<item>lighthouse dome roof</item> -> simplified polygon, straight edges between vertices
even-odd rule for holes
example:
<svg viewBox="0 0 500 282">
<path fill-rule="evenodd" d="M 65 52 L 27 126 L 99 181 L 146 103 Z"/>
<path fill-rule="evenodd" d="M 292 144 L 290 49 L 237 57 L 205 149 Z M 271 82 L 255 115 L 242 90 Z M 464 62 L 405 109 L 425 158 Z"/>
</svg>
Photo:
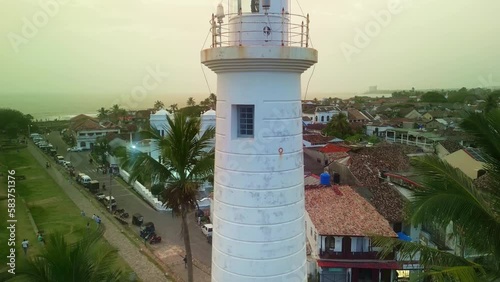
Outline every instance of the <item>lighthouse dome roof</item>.
<svg viewBox="0 0 500 282">
<path fill-rule="evenodd" d="M 164 109 L 161 109 L 158 111 L 153 115 L 162 115 L 160 116 L 170 115 L 170 113 Z"/>
<path fill-rule="evenodd" d="M 216 115 L 216 111 L 212 109 L 209 110 L 204 113 L 203 112 L 203 116 L 214 116 Z"/>
</svg>

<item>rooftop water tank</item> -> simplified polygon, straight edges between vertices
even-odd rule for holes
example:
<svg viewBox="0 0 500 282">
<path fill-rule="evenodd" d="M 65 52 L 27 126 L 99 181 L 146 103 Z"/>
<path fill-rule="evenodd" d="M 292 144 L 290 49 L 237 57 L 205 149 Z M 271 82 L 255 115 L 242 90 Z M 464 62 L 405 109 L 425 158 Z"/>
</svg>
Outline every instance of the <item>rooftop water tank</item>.
<svg viewBox="0 0 500 282">
<path fill-rule="evenodd" d="M 320 176 L 320 183 L 321 185 L 325 185 L 330 186 L 330 177 L 329 173 L 325 171 L 326 172 L 323 172 Z"/>
</svg>

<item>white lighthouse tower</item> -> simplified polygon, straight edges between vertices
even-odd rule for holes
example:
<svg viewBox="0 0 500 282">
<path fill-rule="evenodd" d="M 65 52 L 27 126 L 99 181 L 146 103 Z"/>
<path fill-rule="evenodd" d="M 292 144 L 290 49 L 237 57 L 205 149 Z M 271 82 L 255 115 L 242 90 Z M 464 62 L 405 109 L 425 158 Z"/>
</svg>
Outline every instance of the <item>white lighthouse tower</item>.
<svg viewBox="0 0 500 282">
<path fill-rule="evenodd" d="M 308 47 L 309 18 L 291 14 L 289 0 L 229 0 L 228 7 L 218 6 L 216 14 L 212 16 L 212 47 L 201 51 L 201 61 L 217 74 L 216 150 L 213 213 L 212 281 L 223 282 L 286 282 L 307 281 L 306 260 L 306 246 L 304 197 L 301 98 L 301 74 L 317 61 L 317 51 Z M 224 8 L 229 10 L 229 14 L 224 14 Z"/>
</svg>

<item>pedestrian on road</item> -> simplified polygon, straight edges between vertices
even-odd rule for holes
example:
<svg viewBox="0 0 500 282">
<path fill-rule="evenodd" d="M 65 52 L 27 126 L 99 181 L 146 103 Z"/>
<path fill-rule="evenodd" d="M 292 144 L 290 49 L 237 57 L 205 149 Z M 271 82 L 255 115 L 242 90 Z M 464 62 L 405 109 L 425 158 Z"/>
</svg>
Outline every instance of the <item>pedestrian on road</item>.
<svg viewBox="0 0 500 282">
<path fill-rule="evenodd" d="M 201 224 L 201 216 L 198 216 L 197 221 L 199 227 Z"/>
<path fill-rule="evenodd" d="M 185 268 L 187 268 L 187 255 L 186 257 L 185 255 L 183 260 L 185 264 Z"/>
<path fill-rule="evenodd" d="M 82 209 L 81 214 L 82 215 L 80 216 L 85 217 L 85 215 L 86 215 L 84 211 Z"/>
<path fill-rule="evenodd" d="M 24 239 L 21 244 L 22 244 L 22 247 L 25 255 L 27 254 L 27 250 L 29 246 L 29 241 L 26 239 Z"/>
<path fill-rule="evenodd" d="M 41 245 L 44 245 L 45 242 L 43 237 L 41 233 L 39 232 L 37 236 L 37 238 Z"/>
<path fill-rule="evenodd" d="M 92 219 L 93 220 L 95 221 L 96 220 L 96 216 L 97 215 L 93 214 Z"/>
</svg>

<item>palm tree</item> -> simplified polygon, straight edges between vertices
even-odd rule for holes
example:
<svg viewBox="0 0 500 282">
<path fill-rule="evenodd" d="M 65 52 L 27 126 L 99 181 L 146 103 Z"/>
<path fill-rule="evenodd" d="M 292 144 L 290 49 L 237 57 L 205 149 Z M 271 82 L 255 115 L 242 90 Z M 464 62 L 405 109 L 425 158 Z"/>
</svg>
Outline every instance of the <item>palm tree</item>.
<svg viewBox="0 0 500 282">
<path fill-rule="evenodd" d="M 211 107 L 214 109 L 216 109 L 216 106 L 217 98 L 216 94 L 212 93 L 208 96 L 210 97 L 208 98 L 210 102 Z"/>
<path fill-rule="evenodd" d="M 189 97 L 187 101 L 187 106 L 195 106 L 196 104 L 196 103 L 193 97 Z"/>
<path fill-rule="evenodd" d="M 205 99 L 200 102 L 200 106 L 205 109 L 208 108 L 212 107 L 211 106 L 211 102 L 209 98 L 207 98 Z"/>
<path fill-rule="evenodd" d="M 177 111 L 178 109 L 178 104 L 175 103 L 175 104 L 170 105 L 171 112 L 173 113 Z"/>
<path fill-rule="evenodd" d="M 158 100 L 156 100 L 154 104 L 154 108 L 155 110 L 159 110 L 164 108 L 164 103 L 162 101 Z"/>
<path fill-rule="evenodd" d="M 395 246 L 399 249 L 400 254 L 410 257 L 420 252 L 420 262 L 427 268 L 425 274 L 437 281 L 494 281 L 500 277 L 500 188 L 500 147 L 500 110 L 493 110 L 486 114 L 469 114 L 460 125 L 466 132 L 476 137 L 476 142 L 486 155 L 487 162 L 485 167 L 489 181 L 486 187 L 478 185 L 462 172 L 435 156 L 428 156 L 411 160 L 414 166 L 423 176 L 422 184 L 423 190 L 415 191 L 410 207 L 412 224 L 427 223 L 444 229 L 452 222 L 454 229 L 459 230 L 461 246 L 465 246 L 475 251 L 476 255 L 467 257 L 462 250 L 461 255 L 455 255 L 442 251 L 428 248 L 417 243 L 411 243 L 380 238 L 375 239 L 375 244 L 383 247 L 382 255 L 392 252 Z"/>
<path fill-rule="evenodd" d="M 332 119 L 327 123 L 326 127 L 323 132 L 329 136 L 335 136 L 340 138 L 344 138 L 351 134 L 352 130 L 345 114 L 341 112 L 337 115 L 332 117 Z"/>
<path fill-rule="evenodd" d="M 135 181 L 138 177 L 143 176 L 155 183 L 165 183 L 165 189 L 163 193 L 163 198 L 166 206 L 172 209 L 173 214 L 181 217 L 181 227 L 186 253 L 188 276 L 188 281 L 193 282 L 193 275 L 192 256 L 189 232 L 187 222 L 187 214 L 197 207 L 196 197 L 199 183 L 206 179 L 213 174 L 214 160 L 214 150 L 209 148 L 215 132 L 214 128 L 210 128 L 199 137 L 200 123 L 198 118 L 187 118 L 179 113 L 175 113 L 173 120 L 167 116 L 169 126 L 166 130 L 166 135 L 162 138 L 155 129 L 142 133 L 145 137 L 159 139 L 158 146 L 162 160 L 161 164 L 147 154 L 136 151 L 127 151 L 124 157 L 122 152 L 123 160 L 122 164 L 125 170 L 130 171 L 130 182 Z"/>
<path fill-rule="evenodd" d="M 487 95 L 485 103 L 485 110 L 484 108 L 485 113 L 489 113 L 492 110 L 498 108 L 498 104 L 497 99 L 494 95 L 490 93 L 490 94 Z"/>
<path fill-rule="evenodd" d="M 69 281 L 120 281 L 122 271 L 115 266 L 118 256 L 117 250 L 112 248 L 108 245 L 104 245 L 101 240 L 103 231 L 102 228 L 88 234 L 78 242 L 72 244 L 68 243 L 62 234 L 53 234 L 48 236 L 46 247 L 42 250 L 40 254 L 27 260 L 24 266 L 18 271 L 17 275 L 24 281 L 31 281 L 35 282 L 44 281 L 64 282 Z"/>
<path fill-rule="evenodd" d="M 97 110 L 98 114 L 98 116 L 97 116 L 100 121 L 104 120 L 108 118 L 110 112 L 109 110 L 104 108 L 105 107 L 101 107 L 101 108 Z"/>
<path fill-rule="evenodd" d="M 126 116 L 127 112 L 125 109 L 121 108 L 120 108 L 118 104 L 114 104 L 109 111 L 111 115 L 112 119 L 113 122 L 116 123 L 120 120 L 120 117 Z"/>
</svg>

